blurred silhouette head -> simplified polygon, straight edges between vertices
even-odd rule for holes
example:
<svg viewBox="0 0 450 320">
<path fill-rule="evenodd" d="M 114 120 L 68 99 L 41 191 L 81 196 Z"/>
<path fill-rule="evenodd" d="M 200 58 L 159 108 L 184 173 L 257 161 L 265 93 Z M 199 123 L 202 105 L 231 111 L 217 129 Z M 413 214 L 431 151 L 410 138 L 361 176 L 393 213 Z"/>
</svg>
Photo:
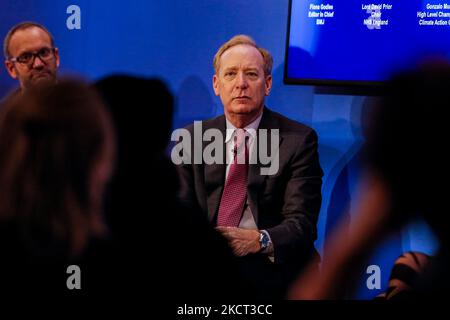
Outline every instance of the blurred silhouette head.
<svg viewBox="0 0 450 320">
<path fill-rule="evenodd" d="M 150 160 L 152 156 L 158 153 L 162 153 L 168 144 L 172 125 L 173 107 L 173 98 L 165 84 L 158 80 L 142 78 L 124 75 L 111 75 L 96 82 L 95 86 L 109 107 L 116 129 L 118 141 L 118 153 L 119 167 L 122 160 L 128 160 L 144 164 Z M 144 115 L 151 114 L 151 118 Z"/>
<path fill-rule="evenodd" d="M 448 237 L 449 228 L 447 219 L 442 208 L 446 206 L 446 191 L 442 186 L 442 182 L 447 182 L 449 177 L 448 173 L 449 157 L 445 147 L 448 143 L 446 129 L 448 122 L 446 114 L 450 104 L 450 65 L 440 63 L 423 65 L 417 70 L 402 73 L 395 76 L 389 82 L 386 93 L 377 106 L 371 112 L 371 123 L 367 132 L 367 142 L 365 146 L 365 154 L 372 168 L 383 176 L 389 185 L 392 199 L 400 215 L 415 213 L 423 215 L 441 238 Z"/>
<path fill-rule="evenodd" d="M 171 129 L 173 108 L 173 97 L 164 84 L 160 80 L 140 78 L 126 75 L 112 75 L 98 81 L 95 86 L 107 104 L 111 112 L 117 135 L 117 164 L 114 176 L 108 189 L 106 205 L 106 218 L 113 237 L 129 240 L 146 233 L 146 228 L 156 223 L 163 215 L 152 214 L 156 203 L 162 203 L 166 206 L 173 203 L 173 196 L 176 185 L 172 165 L 165 155 L 165 149 L 168 144 Z M 144 182 L 145 188 L 139 185 Z"/>
<path fill-rule="evenodd" d="M 63 81 L 53 86 L 36 86 L 8 101 L 7 105 L 1 110 L 0 121 L 0 219 L 18 223 L 23 237 L 28 245 L 35 247 L 42 241 L 43 246 L 56 239 L 67 243 L 69 251 L 73 254 L 80 253 L 90 236 L 100 235 L 104 231 L 100 211 L 103 189 L 110 177 L 113 164 L 114 152 L 113 130 L 110 117 L 97 94 L 85 84 L 72 81 Z"/>
<path fill-rule="evenodd" d="M 49 31 L 42 25 L 34 22 L 22 22 L 12 27 L 7 34 L 4 40 L 4 45 L 5 65 L 8 72 L 11 77 L 18 80 L 22 89 L 26 89 L 35 84 L 46 82 L 55 83 L 57 71 L 60 62 L 58 49 L 55 46 L 53 37 Z"/>
</svg>

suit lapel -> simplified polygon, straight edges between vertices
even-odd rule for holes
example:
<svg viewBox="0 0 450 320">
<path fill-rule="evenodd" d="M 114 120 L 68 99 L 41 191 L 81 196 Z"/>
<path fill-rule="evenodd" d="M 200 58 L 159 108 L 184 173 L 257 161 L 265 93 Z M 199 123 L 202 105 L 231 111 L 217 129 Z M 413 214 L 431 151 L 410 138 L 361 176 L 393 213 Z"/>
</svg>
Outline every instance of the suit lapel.
<svg viewBox="0 0 450 320">
<path fill-rule="evenodd" d="M 226 132 L 226 127 L 225 116 L 221 116 L 208 123 L 204 123 L 203 131 L 212 128 L 216 128 L 221 131 L 223 138 L 223 164 L 214 164 L 210 165 L 204 164 L 204 169 L 205 189 L 207 197 L 208 219 L 211 223 L 214 219 L 218 210 L 225 182 L 226 160 L 225 142 Z M 267 177 L 266 175 L 261 175 L 261 164 L 258 160 L 255 164 L 249 164 L 248 183 L 248 190 L 249 204 L 256 223 L 258 226 L 258 197 L 259 191 Z M 279 129 L 278 121 L 273 116 L 271 111 L 265 107 L 257 133 L 257 143 L 259 148 L 260 138 L 260 133 L 259 129 L 266 129 L 268 138 L 268 146 L 270 146 L 270 129 Z M 203 142 L 203 150 L 210 142 Z M 280 148 L 282 141 L 282 134 L 280 131 Z M 255 151 L 259 151 L 256 147 Z"/>
<path fill-rule="evenodd" d="M 261 168 L 262 166 L 257 156 L 258 161 L 254 164 L 250 164 L 249 168 L 248 181 L 248 190 L 249 204 L 256 223 L 258 226 L 258 205 L 259 201 L 258 196 L 260 190 L 267 176 L 261 174 Z M 272 115 L 272 112 L 265 106 L 264 111 L 257 133 L 258 140 L 256 141 L 258 144 L 254 150 L 255 152 L 259 152 L 260 138 L 260 129 L 267 129 L 268 145 L 268 150 L 271 142 L 270 129 L 279 129 L 279 125 Z M 282 137 L 280 132 L 280 145 L 281 147 Z"/>
<path fill-rule="evenodd" d="M 214 120 L 214 122 L 205 126 L 202 130 L 206 130 L 210 128 L 216 128 L 220 130 L 222 134 L 223 138 L 223 159 L 222 164 L 215 164 L 209 165 L 205 164 L 204 169 L 205 189 L 207 197 L 208 219 L 211 223 L 213 221 L 217 212 L 221 197 L 225 181 L 225 169 L 226 171 L 225 158 L 226 155 L 225 150 L 225 134 L 226 130 L 225 117 L 223 116 Z M 205 146 L 211 142 L 203 142 L 203 151 Z"/>
</svg>

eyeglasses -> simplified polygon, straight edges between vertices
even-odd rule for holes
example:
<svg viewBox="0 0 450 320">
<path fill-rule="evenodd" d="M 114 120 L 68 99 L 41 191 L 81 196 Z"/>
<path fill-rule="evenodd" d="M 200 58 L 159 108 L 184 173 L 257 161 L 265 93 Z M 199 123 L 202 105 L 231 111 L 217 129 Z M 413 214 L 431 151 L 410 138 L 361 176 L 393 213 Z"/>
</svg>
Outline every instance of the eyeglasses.
<svg viewBox="0 0 450 320">
<path fill-rule="evenodd" d="M 49 61 L 53 58 L 56 48 L 51 48 L 45 47 L 35 52 L 25 52 L 18 56 L 10 59 L 9 60 L 14 63 L 16 62 L 27 65 L 31 65 L 35 61 L 35 57 L 39 57 L 41 61 L 45 62 Z"/>
</svg>

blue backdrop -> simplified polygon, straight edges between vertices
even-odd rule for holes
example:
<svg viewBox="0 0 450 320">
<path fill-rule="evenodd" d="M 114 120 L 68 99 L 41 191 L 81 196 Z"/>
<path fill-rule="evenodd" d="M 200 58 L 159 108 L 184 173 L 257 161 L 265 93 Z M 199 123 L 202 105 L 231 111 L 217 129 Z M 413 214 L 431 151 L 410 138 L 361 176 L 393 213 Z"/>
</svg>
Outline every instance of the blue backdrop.
<svg viewBox="0 0 450 320">
<path fill-rule="evenodd" d="M 272 109 L 315 128 L 319 135 L 320 160 L 324 170 L 323 201 L 318 227 L 319 237 L 315 245 L 321 254 L 326 254 L 323 249 L 326 236 L 340 218 L 347 215 L 347 209 L 352 207 L 359 171 L 358 151 L 362 141 L 360 122 L 361 109 L 368 101 L 366 97 L 316 94 L 312 86 L 288 86 L 283 84 L 284 56 L 287 26 L 288 0 L 193 0 L 189 1 L 175 0 L 158 1 L 144 0 L 119 1 L 115 0 L 39 0 L 2 0 L 0 6 L 0 33 L 3 37 L 11 26 L 23 20 L 34 20 L 47 26 L 54 35 L 61 57 L 61 74 L 80 74 L 92 81 L 109 74 L 118 72 L 163 78 L 177 98 L 177 110 L 174 120 L 174 127 L 183 126 L 189 122 L 208 118 L 223 113 L 220 101 L 214 94 L 211 84 L 213 72 L 212 59 L 218 47 L 232 36 L 239 33 L 249 34 L 262 46 L 267 48 L 274 56 L 273 89 L 266 104 Z M 392 262 L 402 251 L 415 250 L 432 253 L 435 247 L 433 238 L 424 224 L 419 222 L 411 226 L 379 248 L 370 263 L 381 266 L 382 290 L 367 290 L 364 271 L 356 298 L 370 298 L 384 291 Z M 66 12 L 68 5 L 78 5 L 81 10 L 81 29 L 68 30 L 66 20 L 71 15 Z M 0 72 L 0 97 L 17 85 L 4 70 Z M 143 110 L 152 106 L 142 102 Z"/>
</svg>

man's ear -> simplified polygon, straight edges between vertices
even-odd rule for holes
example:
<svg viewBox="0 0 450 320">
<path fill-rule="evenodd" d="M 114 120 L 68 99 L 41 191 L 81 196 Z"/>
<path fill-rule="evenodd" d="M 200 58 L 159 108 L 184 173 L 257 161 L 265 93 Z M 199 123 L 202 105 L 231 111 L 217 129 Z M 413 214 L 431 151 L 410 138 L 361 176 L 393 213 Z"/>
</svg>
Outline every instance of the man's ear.
<svg viewBox="0 0 450 320">
<path fill-rule="evenodd" d="M 214 91 L 217 97 L 218 95 L 219 97 L 220 93 L 219 86 L 218 81 L 219 83 L 218 76 L 215 74 L 214 73 L 213 80 L 213 85 Z"/>
<path fill-rule="evenodd" d="M 17 79 L 17 72 L 14 63 L 8 60 L 5 60 L 5 66 L 9 74 L 13 79 Z"/>
<path fill-rule="evenodd" d="M 267 77 L 266 75 L 265 82 L 265 95 L 268 96 L 272 87 L 272 75 L 268 75 Z"/>
<path fill-rule="evenodd" d="M 58 48 L 55 48 L 54 54 L 55 56 L 56 66 L 59 67 L 60 63 L 59 51 Z"/>
</svg>

